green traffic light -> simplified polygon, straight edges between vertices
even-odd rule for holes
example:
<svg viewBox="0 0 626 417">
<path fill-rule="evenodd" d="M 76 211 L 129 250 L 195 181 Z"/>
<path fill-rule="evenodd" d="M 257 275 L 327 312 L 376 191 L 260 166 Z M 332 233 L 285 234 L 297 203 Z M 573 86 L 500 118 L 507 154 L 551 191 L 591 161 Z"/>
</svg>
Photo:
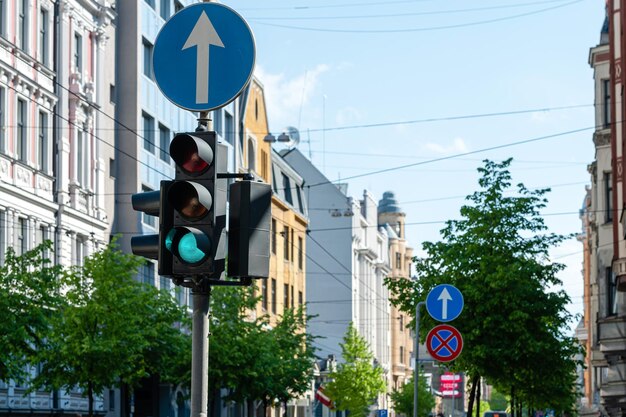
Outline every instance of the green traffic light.
<svg viewBox="0 0 626 417">
<path fill-rule="evenodd" d="M 178 252 L 181 259 L 186 262 L 191 263 L 197 263 L 201 261 L 205 258 L 207 254 L 198 247 L 198 243 L 193 233 L 189 232 L 182 237 L 178 243 Z"/>
</svg>

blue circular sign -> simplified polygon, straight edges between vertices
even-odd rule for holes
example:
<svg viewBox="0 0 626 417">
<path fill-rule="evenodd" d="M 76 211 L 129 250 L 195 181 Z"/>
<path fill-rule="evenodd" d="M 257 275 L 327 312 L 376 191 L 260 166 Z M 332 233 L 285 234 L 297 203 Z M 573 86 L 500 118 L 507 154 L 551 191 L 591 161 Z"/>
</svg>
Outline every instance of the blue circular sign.
<svg viewBox="0 0 626 417">
<path fill-rule="evenodd" d="M 222 107 L 234 100 L 250 82 L 255 62 L 255 44 L 252 32 L 245 20 L 232 9 L 221 4 L 211 2 L 194 4 L 183 9 L 171 17 L 161 29 L 156 39 L 153 52 L 153 65 L 155 80 L 161 91 L 168 99 L 178 106 L 193 111 L 207 111 Z"/>
<path fill-rule="evenodd" d="M 426 307 L 429 314 L 436 320 L 442 322 L 448 322 L 453 320 L 459 316 L 463 309 L 464 301 L 462 294 L 456 287 L 448 284 L 440 284 L 432 289 L 429 293 L 426 300 Z"/>
</svg>

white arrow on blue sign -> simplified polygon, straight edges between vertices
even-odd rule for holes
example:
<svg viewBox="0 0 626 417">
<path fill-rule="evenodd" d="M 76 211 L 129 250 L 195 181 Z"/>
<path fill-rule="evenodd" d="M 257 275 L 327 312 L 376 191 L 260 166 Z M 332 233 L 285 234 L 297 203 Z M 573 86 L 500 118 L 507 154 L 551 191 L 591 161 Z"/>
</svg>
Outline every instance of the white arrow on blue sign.
<svg viewBox="0 0 626 417">
<path fill-rule="evenodd" d="M 442 322 L 448 322 L 453 320 L 458 317 L 463 309 L 464 301 L 462 294 L 456 287 L 448 284 L 440 284 L 432 289 L 429 293 L 426 300 L 426 305 L 428 313 L 436 320 Z"/>
<path fill-rule="evenodd" d="M 231 8 L 218 3 L 196 3 L 183 9 L 170 18 L 161 29 L 155 42 L 153 54 L 153 64 L 155 80 L 163 94 L 177 106 L 194 111 L 207 111 L 222 107 L 234 100 L 250 82 L 255 62 L 255 44 L 252 32 L 245 20 Z"/>
</svg>

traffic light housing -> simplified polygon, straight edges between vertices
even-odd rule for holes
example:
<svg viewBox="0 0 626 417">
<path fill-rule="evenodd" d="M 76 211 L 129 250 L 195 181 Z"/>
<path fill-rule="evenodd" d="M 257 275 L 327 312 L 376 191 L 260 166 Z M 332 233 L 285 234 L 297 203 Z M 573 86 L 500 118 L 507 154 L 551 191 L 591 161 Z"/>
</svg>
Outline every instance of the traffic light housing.
<svg viewBox="0 0 626 417">
<path fill-rule="evenodd" d="M 242 278 L 269 278 L 270 245 L 271 205 L 271 185 L 264 183 L 245 180 L 231 184 L 230 192 L 228 251 L 228 276 Z"/>
<path fill-rule="evenodd" d="M 170 143 L 170 154 L 176 165 L 175 179 L 168 187 L 164 197 L 172 210 L 171 224 L 162 224 L 160 248 L 172 256 L 172 276 L 177 277 L 201 276 L 217 279 L 224 270 L 224 237 L 226 197 L 226 181 L 217 179 L 217 173 L 226 171 L 226 154 L 221 151 L 217 141 L 215 132 L 188 132 L 177 134 Z"/>
<path fill-rule="evenodd" d="M 173 216 L 173 210 L 166 197 L 168 189 L 173 181 L 161 181 L 160 190 L 156 191 L 151 191 L 133 194 L 131 198 L 133 209 L 159 218 L 159 234 L 155 234 L 135 236 L 131 237 L 131 249 L 133 254 L 150 259 L 158 260 L 158 274 L 164 276 L 172 276 L 172 257 L 170 253 L 163 250 L 163 246 L 164 236 L 163 231 L 171 228 Z"/>
</svg>

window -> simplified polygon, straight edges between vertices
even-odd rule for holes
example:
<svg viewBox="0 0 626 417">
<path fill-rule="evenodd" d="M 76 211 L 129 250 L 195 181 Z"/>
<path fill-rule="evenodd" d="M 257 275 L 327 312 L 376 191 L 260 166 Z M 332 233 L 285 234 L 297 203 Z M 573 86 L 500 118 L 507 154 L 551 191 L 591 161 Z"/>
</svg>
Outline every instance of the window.
<svg viewBox="0 0 626 417">
<path fill-rule="evenodd" d="M 255 120 L 258 120 L 259 114 L 259 110 L 258 99 L 255 99 Z"/>
<path fill-rule="evenodd" d="M 116 92 L 115 85 L 111 84 L 110 85 L 109 91 L 110 97 L 109 99 L 111 103 L 115 104 L 116 94 Z"/>
<path fill-rule="evenodd" d="M 159 154 L 161 160 L 168 162 L 169 160 L 169 154 L 168 149 L 169 151 L 170 134 L 170 130 L 161 124 L 159 124 L 160 148 Z"/>
<path fill-rule="evenodd" d="M 272 279 L 271 286 L 272 307 L 272 311 L 275 315 L 277 312 L 277 308 L 276 304 L 277 300 L 277 296 L 276 291 L 277 293 L 277 286 L 276 279 Z"/>
<path fill-rule="evenodd" d="M 155 137 L 154 126 L 154 118 L 142 112 L 143 125 L 144 149 L 149 152 L 154 154 L 155 150 L 155 140 L 154 135 Z"/>
<path fill-rule="evenodd" d="M 609 128 L 611 121 L 611 87 L 609 78 L 601 81 L 602 83 L 603 104 L 602 107 L 602 122 L 604 128 Z"/>
<path fill-rule="evenodd" d="M 291 292 L 290 293 L 291 308 L 294 308 L 294 288 L 292 285 L 290 288 Z"/>
<path fill-rule="evenodd" d="M 156 227 L 156 217 L 145 213 L 142 213 L 142 223 L 151 227 Z M 144 185 L 142 187 L 142 192 L 149 192 L 153 191 L 152 189 Z"/>
<path fill-rule="evenodd" d="M 179 1 L 175 1 L 174 3 L 175 13 L 183 9 L 184 8 L 183 4 Z"/>
<path fill-rule="evenodd" d="M 39 114 L 39 124 L 38 147 L 38 159 L 39 169 L 44 172 L 49 172 L 49 156 L 48 123 L 48 114 L 40 111 Z"/>
<path fill-rule="evenodd" d="M 404 331 L 404 317 L 405 316 L 401 315 L 399 317 L 399 329 L 400 331 Z"/>
<path fill-rule="evenodd" d="M 612 214 L 613 216 L 612 201 L 612 182 L 611 173 L 604 173 L 604 182 L 605 196 L 606 218 L 606 222 L 611 222 L 613 219 Z"/>
<path fill-rule="evenodd" d="M 17 45 L 20 49 L 25 50 L 27 46 L 28 24 L 28 0 L 17 0 L 18 23 L 17 28 L 16 38 Z"/>
<path fill-rule="evenodd" d="M 402 258 L 401 253 L 397 252 L 396 253 L 396 267 L 397 269 L 401 269 L 402 267 Z"/>
<path fill-rule="evenodd" d="M 169 19 L 170 13 L 170 0 L 161 0 L 160 3 L 160 16 L 165 20 Z"/>
<path fill-rule="evenodd" d="M 289 228 L 286 226 L 284 226 L 283 234 L 284 242 L 284 259 L 288 261 L 289 259 Z"/>
<path fill-rule="evenodd" d="M 298 202 L 299 207 L 297 208 L 301 211 L 300 212 L 304 213 L 304 207 L 302 201 L 302 188 L 298 186 L 297 188 L 296 186 L 296 190 Z"/>
<path fill-rule="evenodd" d="M 75 72 L 79 73 L 82 72 L 82 36 L 76 32 L 74 35 L 74 66 Z"/>
<path fill-rule="evenodd" d="M 49 29 L 48 27 L 49 23 L 48 19 L 49 13 L 47 9 L 43 8 L 40 11 L 39 46 L 39 59 L 44 65 L 48 66 L 49 56 L 49 51 L 48 47 L 49 41 Z"/>
<path fill-rule="evenodd" d="M 275 256 L 276 253 L 277 247 L 276 239 L 277 241 L 277 236 L 276 227 L 277 227 L 275 219 L 272 219 L 271 224 L 271 246 L 272 252 Z"/>
<path fill-rule="evenodd" d="M 169 292 L 171 288 L 171 281 L 170 279 L 166 277 L 160 276 L 159 279 L 160 290 L 164 291 L 169 293 Z"/>
<path fill-rule="evenodd" d="M 6 8 L 7 0 L 0 0 L 0 35 L 5 36 L 6 34 L 6 22 L 5 20 L 7 15 L 6 10 Z"/>
<path fill-rule="evenodd" d="M 179 306 L 182 306 L 186 304 L 185 299 L 185 291 L 184 287 L 179 286 L 175 286 L 175 297 L 177 302 Z"/>
<path fill-rule="evenodd" d="M 223 136 L 223 132 L 222 130 L 223 126 L 222 119 L 222 113 L 221 109 L 218 109 L 213 111 L 213 126 L 214 130 L 218 135 Z"/>
<path fill-rule="evenodd" d="M 606 271 L 607 293 L 607 316 L 613 316 L 617 314 L 617 293 L 616 276 L 612 272 L 612 268 L 607 266 Z"/>
<path fill-rule="evenodd" d="M 18 255 L 24 254 L 27 250 L 27 228 L 26 230 L 27 224 L 25 218 L 18 218 L 17 240 L 17 244 L 16 251 Z"/>
<path fill-rule="evenodd" d="M 261 170 L 260 174 L 263 179 L 267 180 L 268 178 L 268 161 L 267 154 L 268 153 L 263 150 L 261 150 Z"/>
<path fill-rule="evenodd" d="M 255 171 L 256 169 L 256 159 L 254 142 L 252 138 L 248 138 L 248 159 L 248 167 L 250 171 Z"/>
<path fill-rule="evenodd" d="M 263 310 L 267 311 L 268 307 L 268 295 L 267 280 L 262 278 L 261 282 L 262 302 L 262 306 Z"/>
<path fill-rule="evenodd" d="M 401 346 L 399 348 L 399 361 L 402 365 L 403 364 L 405 363 L 404 356 L 404 348 L 405 347 Z"/>
<path fill-rule="evenodd" d="M 302 306 L 303 304 L 303 292 L 301 291 L 299 291 L 298 296 L 299 306 Z"/>
<path fill-rule="evenodd" d="M 75 240 L 75 265 L 80 266 L 84 265 L 84 259 L 87 255 L 86 250 L 86 242 L 85 238 L 81 236 L 77 236 Z"/>
<path fill-rule="evenodd" d="M 143 73 L 147 78 L 153 79 L 152 58 L 153 49 L 153 45 L 147 40 L 144 37 L 142 41 L 143 43 Z"/>
<path fill-rule="evenodd" d="M 86 189 L 89 185 L 89 179 L 88 175 L 89 169 L 89 158 L 88 135 L 85 125 L 82 130 L 77 130 L 77 139 L 76 150 L 77 154 L 76 165 L 76 179 L 81 186 Z"/>
<path fill-rule="evenodd" d="M 155 9 L 155 0 L 144 0 L 151 8 Z"/>
<path fill-rule="evenodd" d="M 111 389 L 109 390 L 108 399 L 109 407 L 109 411 L 114 411 L 115 409 L 115 390 Z"/>
<path fill-rule="evenodd" d="M 6 238 L 6 234 L 7 228 L 5 222 L 6 224 L 6 212 L 4 211 L 0 211 L 0 262 L 4 262 L 5 258 L 5 253 L 7 249 Z"/>
<path fill-rule="evenodd" d="M 289 286 L 288 284 L 284 284 L 284 296 L 283 307 L 284 309 L 288 309 L 289 307 Z"/>
<path fill-rule="evenodd" d="M 17 130 L 16 155 L 17 159 L 23 162 L 27 162 L 27 128 L 26 130 L 27 122 L 27 105 L 25 100 L 18 99 L 17 104 Z"/>
<path fill-rule="evenodd" d="M 232 115 L 225 111 L 224 114 L 225 135 L 225 140 L 230 144 L 234 146 L 235 144 L 235 130 L 234 119 Z"/>
<path fill-rule="evenodd" d="M 145 284 L 149 285 L 154 286 L 154 271 L 155 273 L 154 263 L 148 261 L 144 264 L 143 264 L 140 270 L 141 281 Z"/>
<path fill-rule="evenodd" d="M 37 241 L 37 245 L 41 245 L 49 239 L 48 232 L 48 226 L 46 225 L 40 225 L 39 229 L 38 230 Z M 42 254 L 45 259 L 49 258 L 49 254 L 47 248 Z"/>
<path fill-rule="evenodd" d="M 290 181 L 289 177 L 282 173 L 284 191 L 285 199 L 289 204 L 293 205 L 292 193 Z"/>
<path fill-rule="evenodd" d="M 0 152 L 5 154 L 6 150 L 6 140 L 5 131 L 6 127 L 5 118 L 6 110 L 5 91 L 6 91 L 4 87 L 0 87 Z"/>
<path fill-rule="evenodd" d="M 300 237 L 298 237 L 298 266 L 301 271 L 303 268 L 303 249 L 304 251 L 303 244 L 303 239 Z"/>
</svg>

